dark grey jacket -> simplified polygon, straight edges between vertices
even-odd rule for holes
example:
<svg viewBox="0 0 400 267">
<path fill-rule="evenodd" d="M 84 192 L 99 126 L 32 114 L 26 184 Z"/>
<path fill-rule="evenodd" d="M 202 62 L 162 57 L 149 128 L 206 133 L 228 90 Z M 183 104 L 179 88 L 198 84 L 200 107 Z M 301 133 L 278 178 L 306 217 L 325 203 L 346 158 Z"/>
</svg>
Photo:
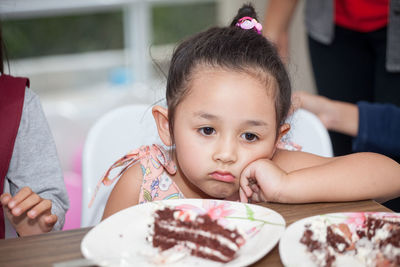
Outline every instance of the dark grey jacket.
<svg viewBox="0 0 400 267">
<path fill-rule="evenodd" d="M 305 21 L 308 34 L 314 39 L 322 43 L 327 44 L 331 43 L 334 37 L 334 0 L 307 0 L 305 7 Z M 387 42 L 387 50 L 386 69 L 391 72 L 400 72 L 400 0 L 390 0 L 389 20 Z"/>
</svg>

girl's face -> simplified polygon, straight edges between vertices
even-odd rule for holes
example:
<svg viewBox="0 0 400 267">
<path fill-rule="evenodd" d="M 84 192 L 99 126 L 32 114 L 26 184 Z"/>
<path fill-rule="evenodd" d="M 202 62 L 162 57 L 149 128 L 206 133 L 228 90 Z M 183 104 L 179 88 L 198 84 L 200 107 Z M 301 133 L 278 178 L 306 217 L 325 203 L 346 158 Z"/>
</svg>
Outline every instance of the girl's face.
<svg viewBox="0 0 400 267">
<path fill-rule="evenodd" d="M 264 83 L 249 74 L 215 68 L 202 68 L 196 71 L 190 83 L 190 91 L 183 101 L 177 106 L 175 114 L 174 133 L 176 148 L 176 155 L 179 171 L 182 176 L 208 195 L 215 198 L 228 198 L 239 191 L 239 179 L 242 171 L 250 163 L 261 158 L 272 158 L 276 145 L 276 123 L 275 108 L 273 96 L 275 82 L 267 89 Z"/>
</svg>

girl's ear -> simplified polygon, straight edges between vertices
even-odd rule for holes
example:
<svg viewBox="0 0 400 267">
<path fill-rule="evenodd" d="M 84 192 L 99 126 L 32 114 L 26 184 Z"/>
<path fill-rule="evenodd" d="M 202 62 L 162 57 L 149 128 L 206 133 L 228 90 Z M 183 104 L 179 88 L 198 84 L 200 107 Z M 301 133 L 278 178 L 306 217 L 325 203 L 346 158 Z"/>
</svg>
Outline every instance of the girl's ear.
<svg viewBox="0 0 400 267">
<path fill-rule="evenodd" d="M 152 109 L 152 113 L 156 123 L 159 136 L 163 143 L 167 146 L 171 146 L 172 144 L 172 140 L 169 129 L 168 111 L 166 108 L 159 106 L 154 106 Z"/>
<path fill-rule="evenodd" d="M 276 141 L 275 146 L 273 153 L 274 155 L 275 153 L 275 152 L 278 146 L 279 141 L 280 141 L 285 134 L 287 134 L 290 129 L 290 125 L 288 123 L 284 123 L 284 124 L 280 126 L 280 127 Z"/>
<path fill-rule="evenodd" d="M 283 123 L 285 124 L 281 125 L 279 131 L 277 141 L 281 140 L 284 135 L 288 133 L 290 129 L 290 125 L 287 123 Z"/>
</svg>

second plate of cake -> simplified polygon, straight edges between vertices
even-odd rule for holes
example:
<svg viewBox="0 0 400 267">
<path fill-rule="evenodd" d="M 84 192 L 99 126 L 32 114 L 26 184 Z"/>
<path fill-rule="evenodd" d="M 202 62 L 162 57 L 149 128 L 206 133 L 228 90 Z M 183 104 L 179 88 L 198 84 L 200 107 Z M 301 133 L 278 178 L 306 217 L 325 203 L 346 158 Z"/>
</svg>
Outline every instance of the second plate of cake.
<svg viewBox="0 0 400 267">
<path fill-rule="evenodd" d="M 245 266 L 255 262 L 264 256 L 277 244 L 285 229 L 285 221 L 280 214 L 272 210 L 261 206 L 236 202 L 217 200 L 190 199 L 151 202 L 128 208 L 117 213 L 108 218 L 89 231 L 82 241 L 81 250 L 84 256 L 101 266 L 169 266 Z"/>
<path fill-rule="evenodd" d="M 331 213 L 314 216 L 302 219 L 290 225 L 286 230 L 279 243 L 279 251 L 282 262 L 285 266 L 367 266 L 400 266 L 400 238 L 400 214 L 396 213 L 374 212 L 350 212 L 346 213 Z"/>
</svg>

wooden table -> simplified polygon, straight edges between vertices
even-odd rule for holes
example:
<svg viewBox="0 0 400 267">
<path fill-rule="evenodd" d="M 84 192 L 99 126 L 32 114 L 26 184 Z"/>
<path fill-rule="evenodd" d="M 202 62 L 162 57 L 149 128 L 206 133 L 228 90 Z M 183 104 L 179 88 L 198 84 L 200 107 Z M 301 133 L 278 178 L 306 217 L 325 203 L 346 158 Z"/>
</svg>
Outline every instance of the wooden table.
<svg viewBox="0 0 400 267">
<path fill-rule="evenodd" d="M 80 244 L 83 237 L 91 228 L 82 228 L 74 230 L 55 232 L 35 236 L 3 240 L 0 241 L 0 266 L 51 266 L 55 263 L 70 260 L 84 258 L 80 251 Z M 390 212 L 390 210 L 372 200 L 365 201 L 334 203 L 293 204 L 259 204 L 279 212 L 285 218 L 287 226 L 296 221 L 302 218 L 320 214 L 335 212 L 368 211 L 379 212 L 377 211 Z M 279 255 L 278 246 L 275 246 L 275 248 L 263 258 L 252 266 L 282 266 Z"/>
</svg>

